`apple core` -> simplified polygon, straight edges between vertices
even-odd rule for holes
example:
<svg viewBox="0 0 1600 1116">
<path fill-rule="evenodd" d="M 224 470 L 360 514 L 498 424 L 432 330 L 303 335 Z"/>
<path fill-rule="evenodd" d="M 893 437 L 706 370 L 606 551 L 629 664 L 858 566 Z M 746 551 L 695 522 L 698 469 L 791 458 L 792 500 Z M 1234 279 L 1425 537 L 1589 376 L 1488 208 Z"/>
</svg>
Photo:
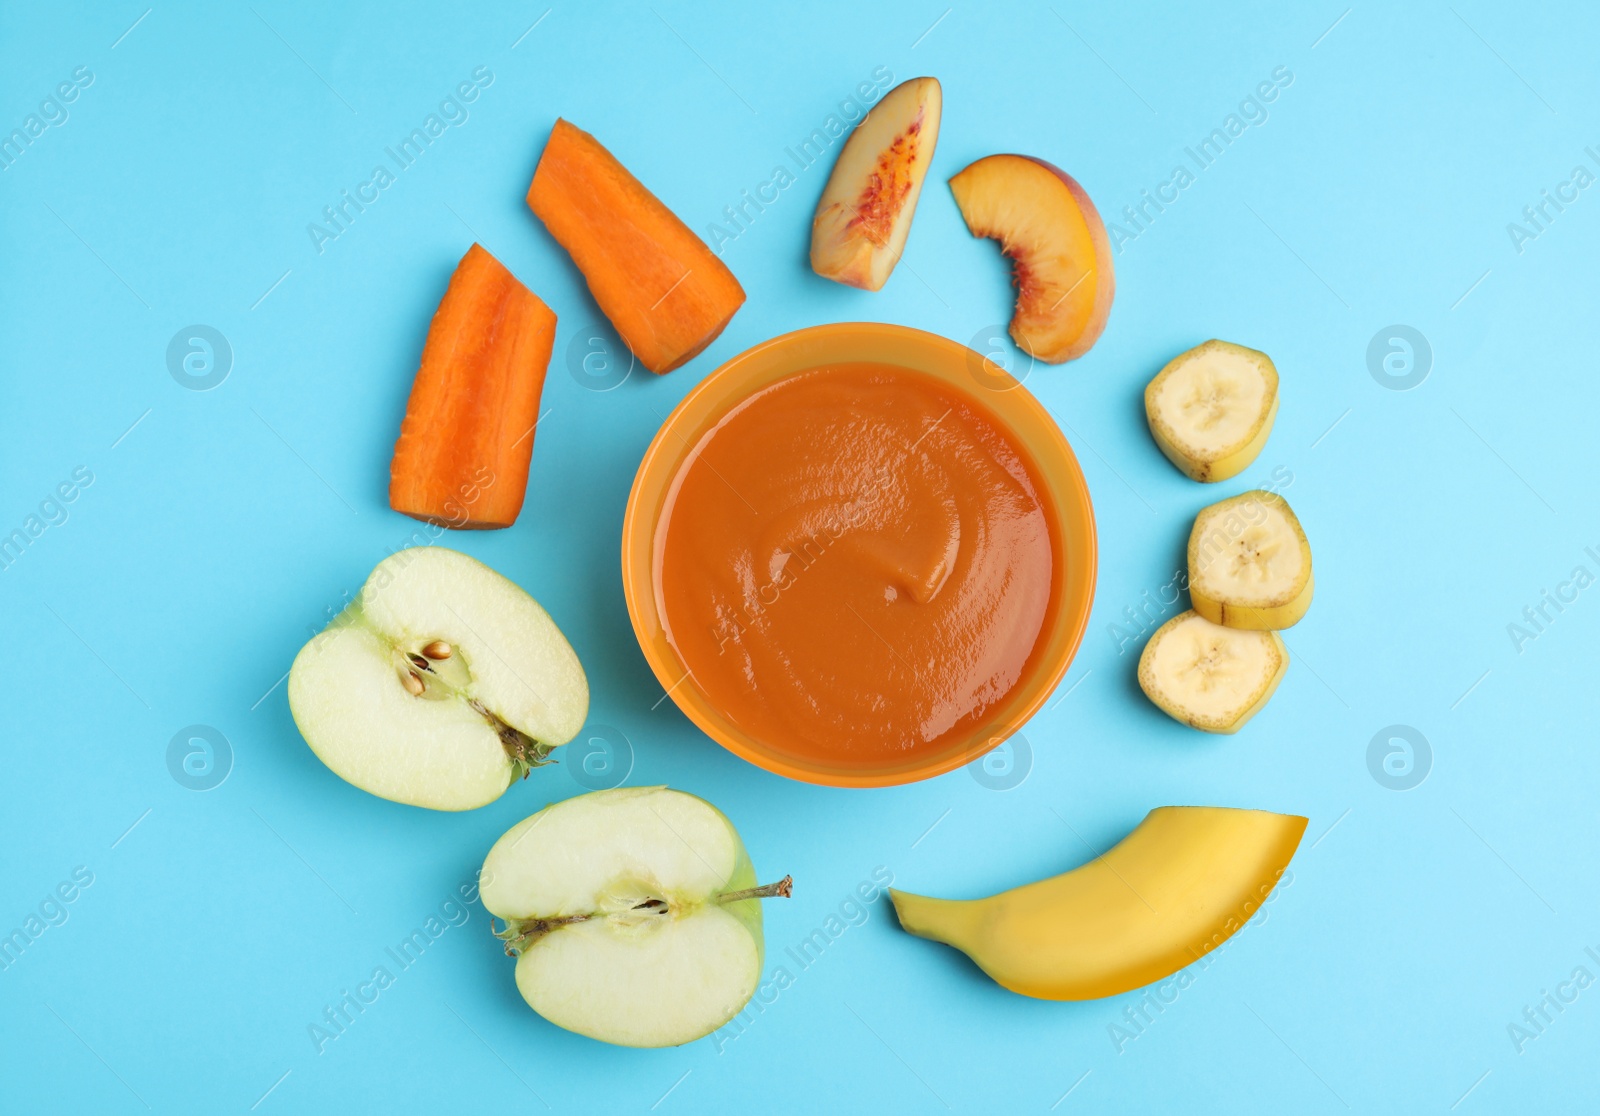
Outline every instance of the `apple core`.
<svg viewBox="0 0 1600 1116">
<path fill-rule="evenodd" d="M 546 612 L 520 587 L 470 557 L 439 545 L 401 550 L 378 564 L 350 605 L 299 652 L 289 672 L 288 699 L 295 722 L 309 746 L 330 769 L 355 786 L 394 801 L 441 810 L 470 810 L 499 798 L 514 780 L 547 761 L 550 751 L 576 736 L 587 718 L 588 684 L 574 651 Z"/>
</svg>

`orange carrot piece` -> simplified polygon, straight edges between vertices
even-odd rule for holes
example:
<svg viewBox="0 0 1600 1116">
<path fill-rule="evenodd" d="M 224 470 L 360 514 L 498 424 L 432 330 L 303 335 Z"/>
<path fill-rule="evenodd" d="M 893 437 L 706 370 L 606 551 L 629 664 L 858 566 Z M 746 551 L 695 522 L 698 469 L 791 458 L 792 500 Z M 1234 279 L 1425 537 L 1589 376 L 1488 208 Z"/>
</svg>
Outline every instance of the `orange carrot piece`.
<svg viewBox="0 0 1600 1116">
<path fill-rule="evenodd" d="M 716 338 L 746 298 L 742 286 L 711 249 L 617 161 L 593 136 L 558 118 L 527 193 L 527 203 L 583 273 L 597 304 L 641 363 L 655 373 L 666 373 L 694 357 Z"/>
<path fill-rule="evenodd" d="M 521 509 L 526 489 L 539 403 L 555 337 L 556 314 L 476 242 L 461 260 L 432 321 L 391 464 L 390 505 L 395 510 L 418 519 L 455 528 L 490 529 L 511 526 Z"/>
</svg>

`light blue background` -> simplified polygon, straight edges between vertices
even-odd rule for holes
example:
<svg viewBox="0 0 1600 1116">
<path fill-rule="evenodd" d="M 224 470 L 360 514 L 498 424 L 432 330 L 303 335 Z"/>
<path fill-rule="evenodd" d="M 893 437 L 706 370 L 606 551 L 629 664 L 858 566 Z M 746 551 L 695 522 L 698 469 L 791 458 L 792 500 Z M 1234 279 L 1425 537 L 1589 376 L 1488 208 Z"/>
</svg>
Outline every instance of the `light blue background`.
<svg viewBox="0 0 1600 1116">
<path fill-rule="evenodd" d="M 1505 228 L 1600 144 L 1593 10 L 1331 4 L 1040 8 L 926 5 L 556 7 L 458 6 L 373 0 L 341 6 L 257 3 L 9 5 L 0 20 L 0 127 L 9 132 L 80 64 L 95 82 L 0 178 L 0 530 L 10 532 L 80 465 L 95 481 L 0 578 L 7 689 L 0 809 L 0 932 L 20 924 L 80 864 L 95 881 L 0 979 L 0 1109 L 115 1113 L 488 1110 L 1044 1111 L 1520 1112 L 1594 1105 L 1600 986 L 1584 992 L 1519 1053 L 1506 1028 L 1600 946 L 1593 738 L 1600 588 L 1584 593 L 1518 653 L 1506 628 L 1599 546 L 1592 424 L 1600 191 L 1590 188 L 1519 254 Z M 471 875 L 499 832 L 580 786 L 558 766 L 470 815 L 431 814 L 363 795 L 329 773 L 299 740 L 278 681 L 304 639 L 416 525 L 386 507 L 389 456 L 429 318 L 455 261 L 477 237 L 561 316 L 525 509 L 514 529 L 448 539 L 523 584 L 553 612 L 588 668 L 595 719 L 633 742 L 633 784 L 664 782 L 709 797 L 735 820 L 764 876 L 793 872 L 797 897 L 767 908 L 770 968 L 880 865 L 913 890 L 972 897 L 1077 865 L 1164 803 L 1233 804 L 1309 815 L 1291 886 L 1121 1052 L 1110 1029 L 1138 997 L 1055 1005 L 1004 993 L 952 951 L 902 935 L 882 900 L 737 1036 L 651 1053 L 610 1048 L 553 1028 L 525 1009 L 477 905 L 320 1055 L 306 1029 Z M 1295 75 L 1269 112 L 1116 257 L 1118 296 L 1104 338 L 1085 359 L 1028 376 L 1079 452 L 1097 505 L 1102 561 L 1092 628 L 1053 705 L 1026 727 L 1033 768 L 1015 790 L 988 791 L 965 770 L 901 789 L 849 793 L 783 781 L 724 753 L 666 703 L 629 630 L 617 569 L 621 514 L 637 462 L 663 416 L 707 371 L 754 342 L 816 322 L 872 318 L 968 340 L 1010 314 L 1005 266 L 992 245 L 969 238 L 943 182 L 975 157 L 1014 149 L 1062 164 L 1114 222 L 1279 65 Z M 809 219 L 830 164 L 811 168 L 724 251 L 750 298 L 718 342 L 683 370 L 591 392 L 569 374 L 569 344 L 600 318 L 577 273 L 521 200 L 556 115 L 590 129 L 698 232 L 758 183 L 876 67 L 942 80 L 946 107 L 937 157 L 901 267 L 877 295 L 822 282 L 805 265 Z M 1194 511 L 1283 469 L 1317 553 L 1317 602 L 1288 638 L 1295 662 L 1272 704 L 1237 737 L 1206 737 L 1170 722 L 1143 699 L 1109 625 L 1172 578 Z M 1180 477 L 1148 440 L 1141 387 L 1171 355 L 1213 335 L 1266 349 L 1282 371 L 1282 407 L 1266 451 L 1244 476 L 1211 488 Z M 470 112 L 320 255 L 305 228 L 481 64 L 495 76 Z M 1433 348 L 1432 372 L 1414 391 L 1387 391 L 1368 373 L 1368 341 L 1393 322 L 1421 329 Z M 167 373 L 168 340 L 194 322 L 221 329 L 235 352 L 226 382 L 195 393 Z M 168 740 L 192 723 L 220 729 L 235 754 L 228 780 L 201 794 L 168 775 Z M 1415 790 L 1388 790 L 1368 772 L 1368 741 L 1391 724 L 1412 725 L 1432 744 L 1432 772 Z"/>
</svg>

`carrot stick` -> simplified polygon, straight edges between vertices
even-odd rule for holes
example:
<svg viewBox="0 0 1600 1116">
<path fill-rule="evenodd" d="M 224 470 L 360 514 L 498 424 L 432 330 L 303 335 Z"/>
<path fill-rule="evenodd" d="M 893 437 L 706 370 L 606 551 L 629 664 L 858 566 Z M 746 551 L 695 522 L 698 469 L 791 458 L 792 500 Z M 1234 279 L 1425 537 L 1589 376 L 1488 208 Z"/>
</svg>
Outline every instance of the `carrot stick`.
<svg viewBox="0 0 1600 1116">
<path fill-rule="evenodd" d="M 631 174 L 594 137 L 563 120 L 557 120 L 527 194 L 527 203 L 583 273 L 594 299 L 640 362 L 655 373 L 666 373 L 695 356 L 717 337 L 746 297 L 737 280 L 711 249 Z"/>
<path fill-rule="evenodd" d="M 557 316 L 483 247 L 474 243 L 460 262 L 432 321 L 391 464 L 390 504 L 394 510 L 425 521 L 461 529 L 490 529 L 511 526 L 522 508 L 541 394 L 554 340 Z"/>
</svg>

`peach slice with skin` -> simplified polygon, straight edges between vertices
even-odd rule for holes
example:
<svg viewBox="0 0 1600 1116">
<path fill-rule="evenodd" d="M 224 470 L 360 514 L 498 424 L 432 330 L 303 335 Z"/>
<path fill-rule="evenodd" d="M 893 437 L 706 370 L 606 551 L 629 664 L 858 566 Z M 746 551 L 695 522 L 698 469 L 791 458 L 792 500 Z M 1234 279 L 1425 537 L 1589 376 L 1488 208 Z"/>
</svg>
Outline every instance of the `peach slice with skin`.
<svg viewBox="0 0 1600 1116">
<path fill-rule="evenodd" d="M 902 254 L 925 176 L 937 143 L 943 95 L 937 78 L 920 77 L 903 82 L 887 93 L 859 124 L 844 145 L 819 202 L 813 224 L 810 262 L 818 275 L 840 283 L 874 291 L 882 288 Z"/>
<path fill-rule="evenodd" d="M 1115 283 L 1110 242 L 1099 214 L 1086 192 L 1072 177 L 1048 162 L 1026 156 L 999 154 L 978 160 L 950 179 L 950 187 L 967 226 L 974 235 L 999 240 L 1003 254 L 1013 261 L 1017 300 L 1009 331 L 1019 348 L 1039 360 L 1054 364 L 1074 359 L 1086 353 L 1102 333 L 1112 305 Z"/>
</svg>

